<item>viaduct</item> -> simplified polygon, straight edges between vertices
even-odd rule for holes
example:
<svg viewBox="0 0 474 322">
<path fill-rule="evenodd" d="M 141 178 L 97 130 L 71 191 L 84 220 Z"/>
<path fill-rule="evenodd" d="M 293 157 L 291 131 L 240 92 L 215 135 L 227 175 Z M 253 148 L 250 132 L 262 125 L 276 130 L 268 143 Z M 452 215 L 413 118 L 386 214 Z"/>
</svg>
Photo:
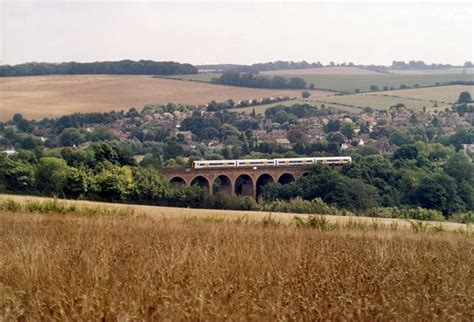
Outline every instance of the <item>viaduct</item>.
<svg viewBox="0 0 474 322">
<path fill-rule="evenodd" d="M 292 166 L 274 166 L 252 167 L 220 168 L 178 169 L 160 169 L 161 172 L 171 183 L 189 185 L 197 185 L 206 190 L 210 194 L 221 192 L 232 196 L 237 195 L 246 196 L 250 196 L 257 200 L 262 186 L 269 183 L 278 182 L 282 184 L 286 184 L 295 181 L 300 177 L 308 174 L 312 165 L 297 165 Z"/>
</svg>

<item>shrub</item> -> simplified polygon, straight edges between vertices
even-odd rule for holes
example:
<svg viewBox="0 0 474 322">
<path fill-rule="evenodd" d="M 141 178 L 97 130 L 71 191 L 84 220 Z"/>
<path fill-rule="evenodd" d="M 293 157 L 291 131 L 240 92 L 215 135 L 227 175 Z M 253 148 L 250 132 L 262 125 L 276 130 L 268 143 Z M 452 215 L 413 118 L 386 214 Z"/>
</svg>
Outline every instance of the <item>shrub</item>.
<svg viewBox="0 0 474 322">
<path fill-rule="evenodd" d="M 468 224 L 470 223 L 474 223 L 474 211 L 468 211 L 470 212 L 462 213 L 457 213 L 453 215 L 450 219 L 450 221 L 454 221 L 455 222 Z"/>
<path fill-rule="evenodd" d="M 233 197 L 222 193 L 218 193 L 218 194 L 207 197 L 206 204 L 207 208 L 216 209 L 241 210 L 258 210 L 259 207 L 256 201 L 252 198 L 247 196 L 243 197 L 239 197 L 237 196 Z"/>
<path fill-rule="evenodd" d="M 280 221 L 277 220 L 272 217 L 271 213 L 270 213 L 262 219 L 261 224 L 265 227 L 276 227 L 280 225 Z"/>
<path fill-rule="evenodd" d="M 272 202 L 263 204 L 260 209 L 266 211 L 279 212 L 296 213 L 313 214 L 336 215 L 349 215 L 353 214 L 349 211 L 344 210 L 340 210 L 334 207 L 328 205 L 320 198 L 316 198 L 310 201 L 304 200 L 300 197 L 298 197 L 288 201 L 282 200 L 276 200 Z"/>
<path fill-rule="evenodd" d="M 19 212 L 21 209 L 21 204 L 18 203 L 13 200 L 9 199 L 5 199 L 7 200 L 0 200 L 0 210 L 7 211 L 15 213 L 15 212 Z"/>
<path fill-rule="evenodd" d="M 425 223 L 422 221 L 414 221 L 410 220 L 409 222 L 411 227 L 412 232 L 420 233 L 424 233 L 428 232 L 429 228 L 429 224 Z"/>
<path fill-rule="evenodd" d="M 310 228 L 317 229 L 325 231 L 334 229 L 335 226 L 330 224 L 328 220 L 322 216 L 308 216 L 307 218 L 303 218 L 296 216 L 293 218 L 293 222 L 297 228 Z"/>
<path fill-rule="evenodd" d="M 432 209 L 427 209 L 419 207 L 412 208 L 408 207 L 380 207 L 376 208 L 372 208 L 367 214 L 368 216 L 373 217 L 389 218 L 412 219 L 418 220 L 439 221 L 443 221 L 444 219 L 442 213 L 436 210 Z"/>
<path fill-rule="evenodd" d="M 9 199 L 0 199 L 0 210 L 7 211 L 14 213 L 24 212 L 29 213 L 52 214 L 70 214 L 86 216 L 105 216 L 120 217 L 122 218 L 132 216 L 136 213 L 132 208 L 123 208 L 117 209 L 108 207 L 108 208 L 99 206 L 93 207 L 80 206 L 75 204 L 69 204 L 65 202 L 62 202 L 56 199 L 50 200 L 28 200 L 22 203 Z"/>
</svg>

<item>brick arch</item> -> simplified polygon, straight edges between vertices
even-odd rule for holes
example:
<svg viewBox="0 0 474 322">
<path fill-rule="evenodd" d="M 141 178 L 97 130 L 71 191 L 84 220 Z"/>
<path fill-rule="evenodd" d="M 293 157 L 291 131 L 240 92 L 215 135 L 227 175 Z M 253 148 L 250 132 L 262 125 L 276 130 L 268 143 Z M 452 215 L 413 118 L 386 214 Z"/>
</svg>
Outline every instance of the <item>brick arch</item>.
<svg viewBox="0 0 474 322">
<path fill-rule="evenodd" d="M 263 173 L 258 176 L 255 181 L 256 182 L 255 186 L 256 192 L 255 190 L 257 199 L 258 199 L 260 193 L 263 186 L 267 185 L 266 184 L 275 182 L 275 180 L 273 176 L 271 174 L 267 173 Z"/>
<path fill-rule="evenodd" d="M 213 193 L 222 193 L 228 195 L 233 195 L 234 193 L 234 183 L 230 176 L 229 176 L 225 174 L 221 174 L 216 176 L 212 182 L 212 189 Z"/>
<path fill-rule="evenodd" d="M 296 179 L 295 175 L 291 173 L 287 172 L 285 172 L 280 175 L 278 179 L 278 182 L 282 184 L 287 184 L 295 181 Z"/>
<path fill-rule="evenodd" d="M 206 191 L 207 193 L 211 194 L 211 188 L 209 179 L 205 176 L 201 175 L 197 175 L 191 179 L 189 184 L 192 185 L 190 186 L 196 185 L 200 187 Z"/>
<path fill-rule="evenodd" d="M 236 195 L 255 197 L 255 191 L 254 186 L 255 178 L 252 178 L 252 176 L 246 173 L 242 173 L 236 177 L 234 185 L 234 191 Z"/>
<path fill-rule="evenodd" d="M 187 184 L 185 179 L 183 177 L 179 176 L 175 176 L 171 178 L 170 177 L 169 182 L 172 184 L 182 185 L 186 185 Z"/>
</svg>

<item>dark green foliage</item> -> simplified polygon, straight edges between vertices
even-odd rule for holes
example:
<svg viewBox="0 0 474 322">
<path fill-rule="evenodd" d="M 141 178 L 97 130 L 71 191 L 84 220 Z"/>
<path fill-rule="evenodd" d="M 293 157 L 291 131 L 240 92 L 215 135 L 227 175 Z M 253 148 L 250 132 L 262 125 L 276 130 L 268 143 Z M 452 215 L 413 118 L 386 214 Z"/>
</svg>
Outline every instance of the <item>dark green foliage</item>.
<svg viewBox="0 0 474 322">
<path fill-rule="evenodd" d="M 217 118 L 212 118 L 208 119 L 200 116 L 193 116 L 182 121 L 181 126 L 182 130 L 188 130 L 197 136 L 199 140 L 206 139 L 212 139 L 218 134 L 215 132 L 221 125 L 221 121 Z"/>
<path fill-rule="evenodd" d="M 462 91 L 464 92 L 461 92 L 458 99 L 458 103 L 468 103 L 472 102 L 472 98 L 470 92 L 466 91 Z"/>
<path fill-rule="evenodd" d="M 68 128 L 64 129 L 59 137 L 59 141 L 62 146 L 77 146 L 85 142 L 85 137 L 81 131 L 75 128 Z"/>
<path fill-rule="evenodd" d="M 295 182 L 286 185 L 274 184 L 264 186 L 262 192 L 262 196 L 267 199 L 284 199 L 288 200 L 300 196 L 304 199 L 309 200 L 320 198 L 325 202 L 329 204 L 333 204 L 343 208 L 354 210 L 365 210 L 375 205 L 377 200 L 377 194 L 375 189 L 357 179 L 349 179 L 335 171 L 331 170 L 326 166 L 322 165 L 316 165 L 307 177 L 302 177 Z"/>
<path fill-rule="evenodd" d="M 288 122 L 296 124 L 299 118 L 305 118 L 313 116 L 325 116 L 329 114 L 329 112 L 325 110 L 319 109 L 313 105 L 307 104 L 293 104 L 292 106 L 278 105 L 265 109 L 265 117 L 279 123 L 282 123 L 277 121 L 276 117 L 279 112 L 285 112 L 288 116 Z M 278 114 L 282 116 L 282 113 Z"/>
<path fill-rule="evenodd" d="M 243 73 L 227 71 L 223 73 L 220 77 L 212 80 L 215 83 L 226 85 L 239 86 L 243 87 L 262 88 L 289 89 L 302 89 L 306 88 L 306 81 L 303 79 L 294 77 L 290 78 L 286 78 L 278 76 L 272 77 L 262 76 L 249 73 Z"/>
<path fill-rule="evenodd" d="M 69 168 L 66 163 L 63 159 L 54 158 L 50 157 L 45 157 L 40 159 L 38 164 L 36 168 L 36 174 L 35 172 L 37 187 L 41 191 L 42 191 L 49 195 L 52 194 L 58 194 L 62 196 L 64 193 L 64 189 L 67 183 Z"/>
<path fill-rule="evenodd" d="M 174 62 L 156 62 L 148 60 L 133 61 L 131 60 L 121 60 L 123 61 L 107 62 L 81 63 L 72 62 L 56 64 L 48 63 L 27 63 L 13 66 L 7 65 L 0 66 L 0 76 L 26 76 L 45 75 L 62 74 L 66 75 L 85 74 L 106 74 L 139 75 L 167 75 L 190 74 L 195 74 L 198 72 L 197 68 L 189 64 L 182 64 Z"/>
</svg>

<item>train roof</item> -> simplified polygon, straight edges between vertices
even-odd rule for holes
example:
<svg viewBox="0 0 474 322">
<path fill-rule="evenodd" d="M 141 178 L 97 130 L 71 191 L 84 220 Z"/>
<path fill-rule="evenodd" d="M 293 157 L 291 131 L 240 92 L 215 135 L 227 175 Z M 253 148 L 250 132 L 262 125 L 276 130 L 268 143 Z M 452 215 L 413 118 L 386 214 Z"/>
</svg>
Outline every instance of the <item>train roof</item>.
<svg viewBox="0 0 474 322">
<path fill-rule="evenodd" d="M 331 157 L 312 157 L 290 158 L 286 158 L 264 159 L 238 159 L 216 160 L 197 160 L 193 162 L 259 162 L 264 161 L 268 162 L 282 160 L 286 161 L 287 160 L 309 160 L 316 159 L 320 160 L 341 159 L 351 159 L 351 157 L 347 156 L 335 156 Z"/>
</svg>

